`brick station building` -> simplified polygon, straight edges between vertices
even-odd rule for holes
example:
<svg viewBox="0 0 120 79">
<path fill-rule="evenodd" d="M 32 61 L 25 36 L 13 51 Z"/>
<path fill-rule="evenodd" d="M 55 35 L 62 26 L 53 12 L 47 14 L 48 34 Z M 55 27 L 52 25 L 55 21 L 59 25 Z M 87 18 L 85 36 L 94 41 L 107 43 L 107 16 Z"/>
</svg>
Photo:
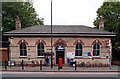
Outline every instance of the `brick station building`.
<svg viewBox="0 0 120 79">
<path fill-rule="evenodd" d="M 53 25 L 52 34 L 52 50 L 54 54 L 53 55 L 53 64 L 58 64 L 58 57 L 61 56 L 64 64 L 67 64 L 67 53 L 69 52 L 73 52 L 75 56 L 74 60 L 78 61 L 76 62 L 78 63 L 82 62 L 86 62 L 88 61 L 93 64 L 98 63 L 98 62 L 104 64 L 110 64 L 109 59 L 110 61 L 110 53 L 109 46 L 107 46 L 106 41 L 111 41 L 111 38 L 115 36 L 115 34 L 108 32 L 104 30 L 104 21 L 102 20 L 100 20 L 99 29 L 96 29 L 82 25 Z M 33 60 L 38 61 L 42 60 L 43 62 L 45 61 L 44 54 L 44 53 L 51 52 L 51 26 L 49 25 L 38 25 L 25 28 L 22 28 L 21 30 L 21 26 L 19 18 L 17 18 L 16 21 L 16 30 L 11 31 L 7 32 L 4 33 L 4 36 L 8 36 L 10 44 L 9 47 L 9 60 L 19 61 L 23 60 L 28 61 Z M 85 52 L 89 52 L 91 54 L 90 57 L 86 58 L 84 56 Z M 60 50 L 59 48 L 60 46 Z M 93 59 L 94 57 L 94 61 Z"/>
</svg>

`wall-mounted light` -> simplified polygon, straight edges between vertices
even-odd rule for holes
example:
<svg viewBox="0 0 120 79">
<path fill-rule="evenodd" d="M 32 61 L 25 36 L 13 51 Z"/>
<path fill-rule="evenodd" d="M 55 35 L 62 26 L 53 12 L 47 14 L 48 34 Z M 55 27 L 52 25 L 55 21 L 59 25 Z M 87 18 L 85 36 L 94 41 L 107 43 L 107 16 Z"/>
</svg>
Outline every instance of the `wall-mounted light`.
<svg viewBox="0 0 120 79">
<path fill-rule="evenodd" d="M 10 37 L 10 39 L 13 39 L 13 37 Z"/>
<path fill-rule="evenodd" d="M 105 42 L 105 40 L 102 40 L 102 42 Z"/>
<path fill-rule="evenodd" d="M 13 37 L 10 37 L 10 43 L 12 43 L 12 41 Z"/>
</svg>

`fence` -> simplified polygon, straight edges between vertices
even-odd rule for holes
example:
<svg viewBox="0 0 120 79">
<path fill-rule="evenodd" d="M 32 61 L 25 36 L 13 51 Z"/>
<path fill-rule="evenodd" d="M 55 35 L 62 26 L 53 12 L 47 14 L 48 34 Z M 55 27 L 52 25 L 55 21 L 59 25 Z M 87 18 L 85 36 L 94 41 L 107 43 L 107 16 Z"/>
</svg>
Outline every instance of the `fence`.
<svg viewBox="0 0 120 79">
<path fill-rule="evenodd" d="M 28 71 L 31 67 L 35 72 L 34 68 L 37 70 L 35 71 L 41 70 L 45 70 L 45 67 L 48 67 L 46 68 L 49 72 L 49 69 L 53 70 L 51 69 L 55 70 L 53 69 L 58 70 L 63 70 L 66 66 L 64 66 L 61 68 L 60 68 L 58 63 L 58 66 L 53 66 L 53 68 L 51 68 L 50 64 L 49 66 L 44 64 L 43 64 L 42 60 L 38 61 L 23 61 L 25 60 L 17 61 L 9 61 L 5 60 L 5 62 L 4 69 L 7 70 L 9 69 L 7 68 L 11 69 L 16 67 L 16 70 L 26 70 L 27 67 Z M 107 67 L 110 65 L 108 65 L 105 66 L 101 63 L 92 64 L 89 62 L 85 62 L 87 63 L 83 62 L 79 63 L 79 65 L 76 61 L 72 63 L 75 65 L 67 65 L 68 70 L 69 69 L 75 70 L 75 71 L 79 69 L 77 68 L 86 67 L 104 67 L 102 66 Z M 20 69 L 17 69 L 18 68 Z"/>
<path fill-rule="evenodd" d="M 30 61 L 23 61 L 25 60 L 19 61 L 7 61 L 5 60 L 4 68 L 6 71 L 9 66 L 9 68 L 16 67 L 21 67 L 21 70 L 25 70 L 25 67 L 30 67 L 28 68 L 33 67 L 38 67 L 40 71 L 41 70 L 43 69 L 43 66 L 52 68 L 50 66 L 43 64 L 42 65 L 42 60 L 38 61 L 40 62 L 35 61 L 31 61 L 31 64 Z M 74 64 L 73 69 L 77 70 L 77 66 L 76 61 L 74 62 L 75 66 Z M 58 66 L 58 70 L 60 70 L 59 64 Z M 69 67 L 69 66 L 68 65 L 68 67 Z"/>
</svg>

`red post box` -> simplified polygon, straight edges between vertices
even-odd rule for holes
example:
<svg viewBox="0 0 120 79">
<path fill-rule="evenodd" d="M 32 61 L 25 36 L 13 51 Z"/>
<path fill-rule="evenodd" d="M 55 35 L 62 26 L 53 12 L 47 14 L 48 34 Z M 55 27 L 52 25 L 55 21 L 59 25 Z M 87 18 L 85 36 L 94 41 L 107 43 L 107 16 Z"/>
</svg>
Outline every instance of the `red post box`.
<svg viewBox="0 0 120 79">
<path fill-rule="evenodd" d="M 62 69 L 62 58 L 60 56 L 59 61 L 59 69 Z"/>
</svg>

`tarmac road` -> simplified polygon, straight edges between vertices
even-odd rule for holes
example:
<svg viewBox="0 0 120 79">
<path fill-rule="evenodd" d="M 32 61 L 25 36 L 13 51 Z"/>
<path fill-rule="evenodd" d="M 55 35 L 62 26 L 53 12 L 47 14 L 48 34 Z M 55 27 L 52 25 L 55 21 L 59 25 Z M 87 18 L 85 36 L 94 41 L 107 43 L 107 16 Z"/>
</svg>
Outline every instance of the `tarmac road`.
<svg viewBox="0 0 120 79">
<path fill-rule="evenodd" d="M 87 78 L 92 77 L 118 77 L 118 75 L 119 77 L 118 72 L 2 72 L 2 77 L 89 77 Z"/>
</svg>

